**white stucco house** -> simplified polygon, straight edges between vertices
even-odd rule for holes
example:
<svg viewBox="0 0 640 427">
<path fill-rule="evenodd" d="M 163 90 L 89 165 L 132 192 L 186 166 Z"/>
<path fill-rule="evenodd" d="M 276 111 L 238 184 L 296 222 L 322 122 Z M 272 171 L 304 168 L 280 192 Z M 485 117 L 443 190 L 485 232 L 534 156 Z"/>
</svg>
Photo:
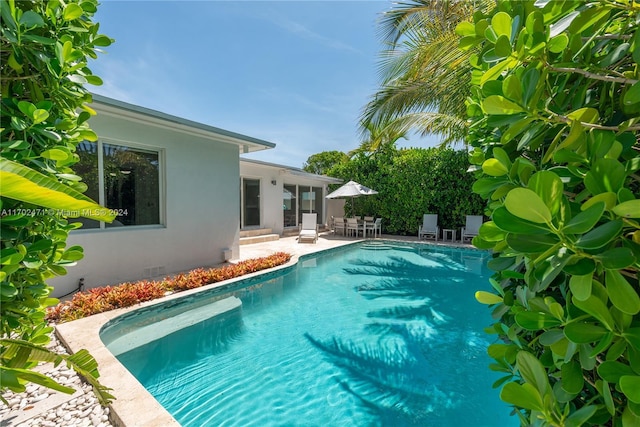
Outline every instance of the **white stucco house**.
<svg viewBox="0 0 640 427">
<path fill-rule="evenodd" d="M 77 147 L 81 160 L 74 168 L 88 186 L 86 195 L 119 214 L 113 224 L 80 219 L 84 227 L 69 234 L 68 245 L 81 245 L 86 256 L 75 266 L 68 268 L 68 274 L 49 281 L 54 288 L 53 296 L 62 296 L 77 289 L 81 280 L 86 288 L 156 277 L 196 268 L 215 265 L 238 256 L 241 230 L 271 229 L 270 233 L 281 234 L 288 228 L 296 228 L 302 212 L 318 212 L 319 222 L 325 224 L 327 185 L 341 180 L 306 173 L 299 169 L 241 158 L 240 154 L 275 148 L 273 143 L 94 94 L 94 103 L 90 106 L 99 113 L 91 119 L 91 126 L 98 136 L 98 142 L 84 142 Z"/>
</svg>

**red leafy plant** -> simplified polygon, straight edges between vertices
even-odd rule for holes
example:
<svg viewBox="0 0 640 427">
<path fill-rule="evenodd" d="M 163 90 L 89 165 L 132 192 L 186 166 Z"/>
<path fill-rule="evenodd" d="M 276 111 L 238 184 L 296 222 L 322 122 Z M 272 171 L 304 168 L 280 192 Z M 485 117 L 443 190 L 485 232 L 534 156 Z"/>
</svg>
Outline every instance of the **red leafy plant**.
<svg viewBox="0 0 640 427">
<path fill-rule="evenodd" d="M 178 292 L 238 277 L 247 274 L 282 265 L 291 259 L 291 255 L 283 252 L 278 252 L 266 257 L 247 260 L 217 268 L 206 269 L 200 268 L 158 281 L 152 281 L 144 280 L 132 283 L 125 283 L 113 286 L 99 287 L 76 293 L 73 298 L 48 309 L 47 314 L 47 320 L 54 322 L 65 322 L 118 308 L 128 307 L 165 296 L 169 292 Z"/>
</svg>

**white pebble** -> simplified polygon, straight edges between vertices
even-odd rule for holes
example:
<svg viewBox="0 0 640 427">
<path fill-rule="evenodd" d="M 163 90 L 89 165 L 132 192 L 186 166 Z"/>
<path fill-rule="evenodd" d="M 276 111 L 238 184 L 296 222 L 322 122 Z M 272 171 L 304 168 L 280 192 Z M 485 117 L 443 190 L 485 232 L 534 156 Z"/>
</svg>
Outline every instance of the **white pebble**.
<svg viewBox="0 0 640 427">
<path fill-rule="evenodd" d="M 39 395 L 34 396 L 33 401 L 34 402 L 38 402 L 43 400 L 47 398 L 49 395 L 48 393 L 44 393 Z"/>
</svg>

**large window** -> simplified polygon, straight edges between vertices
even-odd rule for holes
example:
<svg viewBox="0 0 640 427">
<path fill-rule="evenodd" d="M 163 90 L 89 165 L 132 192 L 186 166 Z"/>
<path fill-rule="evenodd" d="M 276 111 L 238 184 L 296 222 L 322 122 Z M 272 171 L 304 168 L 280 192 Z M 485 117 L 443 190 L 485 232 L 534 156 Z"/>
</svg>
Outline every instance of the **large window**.
<svg viewBox="0 0 640 427">
<path fill-rule="evenodd" d="M 298 209 L 299 222 L 301 223 L 303 213 L 318 213 L 317 218 L 318 225 L 322 223 L 322 210 L 323 202 L 322 193 L 323 195 L 322 187 L 299 186 L 299 194 L 302 196 L 299 198 Z"/>
<path fill-rule="evenodd" d="M 283 215 L 284 227 L 293 227 L 297 226 L 296 216 L 297 208 L 296 200 L 297 198 L 297 185 L 284 184 L 283 191 Z"/>
<path fill-rule="evenodd" d="M 106 224 L 80 218 L 84 225 L 83 228 L 97 228 L 139 225 L 155 225 L 161 223 L 160 214 L 160 152 L 129 147 L 100 141 L 96 143 L 85 141 L 78 145 L 77 150 L 81 160 L 74 168 L 77 174 L 82 177 L 88 188 L 85 194 L 118 214 L 114 222 Z"/>
</svg>

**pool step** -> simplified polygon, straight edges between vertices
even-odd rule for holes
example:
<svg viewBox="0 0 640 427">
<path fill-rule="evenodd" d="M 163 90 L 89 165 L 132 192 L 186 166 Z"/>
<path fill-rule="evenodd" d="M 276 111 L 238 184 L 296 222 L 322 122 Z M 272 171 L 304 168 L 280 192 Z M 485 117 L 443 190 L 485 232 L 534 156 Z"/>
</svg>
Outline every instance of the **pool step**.
<svg viewBox="0 0 640 427">
<path fill-rule="evenodd" d="M 196 324 L 211 318 L 228 312 L 240 308 L 243 302 L 238 298 L 233 296 L 203 306 L 171 315 L 167 314 L 166 318 L 145 326 L 133 329 L 128 333 L 124 333 L 107 344 L 109 351 L 116 356 L 159 339 L 177 331 Z"/>
<path fill-rule="evenodd" d="M 381 242 L 377 241 L 365 241 L 361 246 L 362 249 L 369 250 L 389 250 L 393 248 L 393 246 L 386 243 Z"/>
</svg>

